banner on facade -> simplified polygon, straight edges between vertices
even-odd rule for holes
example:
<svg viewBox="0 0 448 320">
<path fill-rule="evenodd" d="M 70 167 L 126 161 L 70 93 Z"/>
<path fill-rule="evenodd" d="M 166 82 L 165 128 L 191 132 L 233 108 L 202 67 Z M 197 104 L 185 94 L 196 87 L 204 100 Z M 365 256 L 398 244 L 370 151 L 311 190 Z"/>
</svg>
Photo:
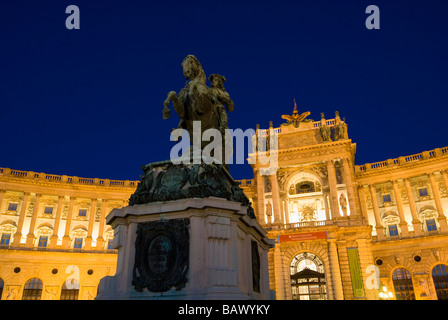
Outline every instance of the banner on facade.
<svg viewBox="0 0 448 320">
<path fill-rule="evenodd" d="M 354 298 L 362 298 L 365 296 L 364 291 L 363 281 L 360 264 L 359 257 L 358 248 L 347 248 L 348 259 L 350 272 L 352 283 Z"/>
<path fill-rule="evenodd" d="M 320 231 L 318 232 L 301 233 L 295 234 L 279 235 L 278 238 L 278 242 L 302 241 L 307 240 L 328 239 L 328 232 L 326 231 Z"/>
</svg>

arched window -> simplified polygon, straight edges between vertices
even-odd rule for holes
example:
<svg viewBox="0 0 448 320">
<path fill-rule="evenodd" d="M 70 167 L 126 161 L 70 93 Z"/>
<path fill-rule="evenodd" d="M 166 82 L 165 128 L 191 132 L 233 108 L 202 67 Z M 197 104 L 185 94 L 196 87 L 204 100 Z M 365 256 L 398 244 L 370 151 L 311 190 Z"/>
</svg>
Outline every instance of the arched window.
<svg viewBox="0 0 448 320">
<path fill-rule="evenodd" d="M 291 185 L 289 190 L 289 194 L 293 195 L 296 194 L 310 193 L 314 192 L 321 191 L 320 185 L 319 184 L 312 181 L 303 181 L 296 184 Z"/>
<path fill-rule="evenodd" d="M 72 278 L 71 279 L 64 281 L 61 292 L 60 300 L 78 300 L 79 290 L 79 283 L 76 279 Z"/>
<path fill-rule="evenodd" d="M 37 278 L 32 278 L 26 282 L 23 292 L 22 300 L 39 300 L 41 299 L 43 284 L 41 280 Z"/>
<path fill-rule="evenodd" d="M 327 300 L 326 287 L 326 283 L 324 269 L 322 261 L 314 254 L 308 252 L 304 252 L 297 255 L 292 261 L 290 267 L 290 275 L 292 298 L 294 300 Z"/>
<path fill-rule="evenodd" d="M 403 268 L 398 268 L 394 270 L 392 277 L 394 287 L 395 291 L 395 295 L 397 300 L 415 300 L 415 296 L 413 287 L 412 278 L 410 273 L 407 269 Z"/>
<path fill-rule="evenodd" d="M 434 284 L 436 289 L 438 300 L 448 300 L 448 273 L 447 266 L 443 264 L 439 264 L 434 267 L 432 271 L 432 275 Z"/>
</svg>

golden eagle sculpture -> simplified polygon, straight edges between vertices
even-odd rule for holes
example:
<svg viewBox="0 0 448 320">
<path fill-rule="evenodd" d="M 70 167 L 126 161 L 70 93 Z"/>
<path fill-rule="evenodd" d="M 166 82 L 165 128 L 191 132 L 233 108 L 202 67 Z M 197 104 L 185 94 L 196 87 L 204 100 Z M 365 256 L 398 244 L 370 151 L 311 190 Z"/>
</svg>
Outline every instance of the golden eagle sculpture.
<svg viewBox="0 0 448 320">
<path fill-rule="evenodd" d="M 294 105 L 293 114 L 291 115 L 282 115 L 281 117 L 286 120 L 287 120 L 287 123 L 281 125 L 285 125 L 285 126 L 293 124 L 292 125 L 296 128 L 298 128 L 301 121 L 302 122 L 309 114 L 310 116 L 310 112 L 308 111 L 305 112 L 301 114 L 300 115 L 297 109 L 297 105 L 295 99 L 294 100 Z"/>
</svg>

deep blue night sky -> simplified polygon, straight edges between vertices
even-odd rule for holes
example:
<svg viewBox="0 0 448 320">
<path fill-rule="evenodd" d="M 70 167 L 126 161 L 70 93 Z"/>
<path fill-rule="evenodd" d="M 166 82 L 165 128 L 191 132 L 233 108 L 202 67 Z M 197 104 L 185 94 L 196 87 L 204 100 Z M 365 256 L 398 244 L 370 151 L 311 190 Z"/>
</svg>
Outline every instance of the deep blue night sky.
<svg viewBox="0 0 448 320">
<path fill-rule="evenodd" d="M 254 128 L 258 122 L 265 129 L 272 119 L 276 128 L 282 123 L 281 114 L 291 114 L 295 98 L 300 112 L 311 111 L 309 118 L 319 120 L 322 111 L 329 120 L 337 109 L 348 124 L 349 137 L 357 144 L 356 164 L 379 161 L 447 146 L 448 28 L 448 1 L 413 1 L 348 0 L 284 1 L 116 1 L 46 0 L 32 1 L 4 0 L 0 3 L 0 167 L 74 176 L 135 180 L 139 178 L 141 164 L 168 159 L 173 142 L 169 142 L 169 133 L 179 120 L 173 110 L 171 120 L 162 120 L 162 104 L 169 90 L 179 91 L 186 84 L 180 65 L 187 53 L 198 57 L 207 75 L 218 73 L 227 76 L 226 88 L 235 103 L 235 111 L 229 114 L 230 128 Z M 67 30 L 65 8 L 72 3 L 80 8 L 80 30 Z M 372 3 L 380 8 L 380 30 L 367 30 L 365 8 Z M 231 174 L 237 179 L 252 178 L 251 167 L 246 165 L 231 165 Z"/>
</svg>

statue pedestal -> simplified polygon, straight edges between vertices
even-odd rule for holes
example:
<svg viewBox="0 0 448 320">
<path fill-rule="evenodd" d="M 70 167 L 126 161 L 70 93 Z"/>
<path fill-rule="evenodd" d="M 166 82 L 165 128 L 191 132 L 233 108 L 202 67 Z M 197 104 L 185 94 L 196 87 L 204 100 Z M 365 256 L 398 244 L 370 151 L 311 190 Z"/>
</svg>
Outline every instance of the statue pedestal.
<svg viewBox="0 0 448 320">
<path fill-rule="evenodd" d="M 103 278 L 100 282 L 96 299 L 102 300 L 149 299 L 268 299 L 274 298 L 274 294 L 269 288 L 267 252 L 274 246 L 274 240 L 266 238 L 266 232 L 257 221 L 247 214 L 247 207 L 238 202 L 215 197 L 191 198 L 135 205 L 112 210 L 105 220 L 114 230 L 113 248 L 118 249 L 118 262 L 116 275 Z"/>
</svg>

